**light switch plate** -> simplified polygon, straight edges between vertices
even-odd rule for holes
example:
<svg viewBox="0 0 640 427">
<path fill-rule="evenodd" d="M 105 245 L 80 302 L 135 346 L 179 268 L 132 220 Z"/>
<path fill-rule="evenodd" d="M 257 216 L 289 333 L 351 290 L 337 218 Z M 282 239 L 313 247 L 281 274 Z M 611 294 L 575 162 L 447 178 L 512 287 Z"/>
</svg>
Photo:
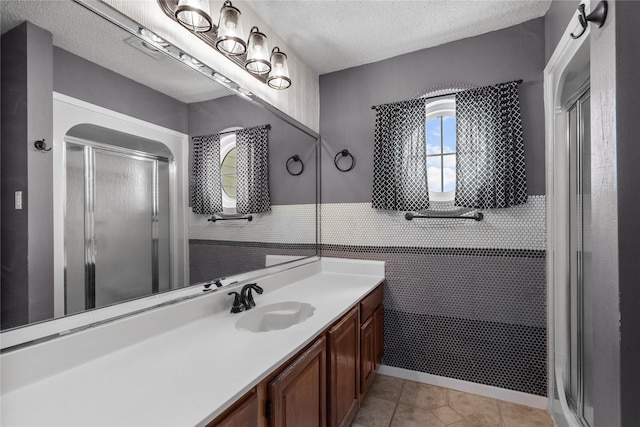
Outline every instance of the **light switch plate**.
<svg viewBox="0 0 640 427">
<path fill-rule="evenodd" d="M 22 191 L 16 191 L 15 194 L 15 209 L 17 210 L 21 210 L 22 208 Z"/>
</svg>

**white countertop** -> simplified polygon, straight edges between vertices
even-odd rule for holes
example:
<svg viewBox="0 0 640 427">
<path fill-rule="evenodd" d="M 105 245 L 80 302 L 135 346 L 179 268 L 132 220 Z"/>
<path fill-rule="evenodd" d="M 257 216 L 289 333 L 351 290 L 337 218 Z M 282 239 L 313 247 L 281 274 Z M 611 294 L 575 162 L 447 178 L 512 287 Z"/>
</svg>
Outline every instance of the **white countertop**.
<svg viewBox="0 0 640 427">
<path fill-rule="evenodd" d="M 306 345 L 380 283 L 384 278 L 384 262 L 326 259 L 267 278 L 259 283 L 265 290 L 264 295 L 254 295 L 257 307 L 281 301 L 307 302 L 315 307 L 314 315 L 303 322 L 283 330 L 257 333 L 237 330 L 234 323 L 244 313 L 234 314 L 228 313 L 232 297 L 218 293 L 187 301 L 146 314 L 100 326 L 92 338 L 90 331 L 74 334 L 74 340 L 64 349 L 63 338 L 56 340 L 57 351 L 50 352 L 54 358 L 65 358 L 64 351 L 83 353 L 86 346 L 108 346 L 102 337 L 125 332 L 137 328 L 153 330 L 162 315 L 178 319 L 183 315 L 188 321 L 167 327 L 166 332 L 147 335 L 140 342 L 118 346 L 96 358 L 78 359 L 78 363 L 67 366 L 61 361 L 54 361 L 53 365 L 65 367 L 41 375 L 32 381 L 22 379 L 3 387 L 0 422 L 3 426 L 22 425 L 57 425 L 72 426 L 105 425 L 112 426 L 175 425 L 186 426 L 206 424 Z M 47 364 L 47 342 L 41 348 L 30 347 L 2 356 L 3 376 L 12 365 L 25 370 L 25 363 Z M 128 322 L 124 327 L 119 322 Z"/>
</svg>

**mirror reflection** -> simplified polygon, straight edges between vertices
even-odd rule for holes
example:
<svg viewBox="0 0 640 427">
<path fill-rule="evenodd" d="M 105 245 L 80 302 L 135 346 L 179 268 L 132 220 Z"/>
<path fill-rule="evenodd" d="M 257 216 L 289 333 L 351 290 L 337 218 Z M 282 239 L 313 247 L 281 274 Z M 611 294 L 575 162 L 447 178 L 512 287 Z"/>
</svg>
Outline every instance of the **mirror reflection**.
<svg viewBox="0 0 640 427">
<path fill-rule="evenodd" d="M 2 54 L 2 142 L 1 146 L 2 196 L 2 290 L 1 325 L 4 330 L 222 278 L 227 285 L 232 276 L 316 254 L 316 139 L 281 116 L 230 92 L 200 72 L 162 52 L 162 45 L 153 45 L 72 1 L 1 1 Z M 263 178 L 257 182 L 269 191 L 269 209 L 252 209 L 255 192 L 248 192 L 249 208 L 242 210 L 236 206 L 246 193 L 245 175 L 254 173 L 246 151 L 239 138 L 248 129 L 267 126 Z M 223 209 L 195 214 L 192 202 L 200 193 L 194 172 L 194 137 L 216 138 L 221 142 L 206 167 L 217 169 L 215 179 L 222 184 L 211 189 L 212 176 L 205 180 L 208 191 L 219 191 Z M 304 163 L 304 173 L 296 176 L 287 171 L 287 160 L 295 155 Z M 245 143 L 254 148 L 254 139 Z M 251 222 L 238 216 L 251 216 Z"/>
</svg>

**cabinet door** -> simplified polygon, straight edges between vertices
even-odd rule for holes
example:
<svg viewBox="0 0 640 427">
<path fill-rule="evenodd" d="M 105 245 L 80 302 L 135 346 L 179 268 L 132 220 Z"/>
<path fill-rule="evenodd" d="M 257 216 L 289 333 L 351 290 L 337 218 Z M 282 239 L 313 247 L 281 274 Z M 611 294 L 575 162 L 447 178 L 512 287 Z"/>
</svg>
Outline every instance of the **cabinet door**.
<svg viewBox="0 0 640 427">
<path fill-rule="evenodd" d="M 361 355 L 360 359 L 361 367 L 361 383 L 360 392 L 361 396 L 365 394 L 374 377 L 376 366 L 375 333 L 374 316 L 370 316 L 364 324 L 360 328 L 360 334 L 361 344 L 360 349 Z"/>
<path fill-rule="evenodd" d="M 220 427 L 256 427 L 258 424 L 258 401 L 256 393 L 252 393 L 252 394 L 220 421 L 209 425 L 209 426 Z"/>
<path fill-rule="evenodd" d="M 329 394 L 328 400 L 329 408 L 329 423 L 330 427 L 348 426 L 358 410 L 359 382 L 359 341 L 358 336 L 359 330 L 358 307 L 348 313 L 334 326 L 328 331 L 328 351 L 329 360 L 328 364 Z"/>
<path fill-rule="evenodd" d="M 384 350 L 384 309 L 382 305 L 381 305 L 374 311 L 373 315 L 375 332 L 375 369 L 377 370 L 382 361 Z"/>
<path fill-rule="evenodd" d="M 270 419 L 270 425 L 276 427 L 326 427 L 326 339 L 322 336 L 307 350 L 269 383 L 269 398 L 271 410 Z"/>
</svg>

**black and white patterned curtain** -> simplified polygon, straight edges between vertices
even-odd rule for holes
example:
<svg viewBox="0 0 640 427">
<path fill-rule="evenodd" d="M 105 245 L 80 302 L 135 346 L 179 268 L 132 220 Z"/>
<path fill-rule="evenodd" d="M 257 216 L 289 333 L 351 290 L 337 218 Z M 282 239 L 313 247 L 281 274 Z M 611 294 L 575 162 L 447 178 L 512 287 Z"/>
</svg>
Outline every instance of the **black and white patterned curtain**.
<svg viewBox="0 0 640 427">
<path fill-rule="evenodd" d="M 191 192 L 191 202 L 193 213 L 211 215 L 222 211 L 221 175 L 220 166 L 220 134 L 215 134 L 211 135 L 192 137 L 194 145 L 192 167 Z"/>
<path fill-rule="evenodd" d="M 502 208 L 526 203 L 527 199 L 523 136 L 517 81 L 463 91 L 456 94 L 456 129 L 457 151 L 455 206 L 481 208 Z"/>
<path fill-rule="evenodd" d="M 267 212 L 271 210 L 269 184 L 268 125 L 241 129 L 236 132 L 237 164 L 237 212 L 242 214 Z"/>
<path fill-rule="evenodd" d="M 374 140 L 374 170 L 372 200 L 372 206 L 377 209 L 414 211 L 427 209 L 429 205 L 426 159 L 425 102 L 424 98 L 376 106 L 376 116 Z"/>
</svg>

